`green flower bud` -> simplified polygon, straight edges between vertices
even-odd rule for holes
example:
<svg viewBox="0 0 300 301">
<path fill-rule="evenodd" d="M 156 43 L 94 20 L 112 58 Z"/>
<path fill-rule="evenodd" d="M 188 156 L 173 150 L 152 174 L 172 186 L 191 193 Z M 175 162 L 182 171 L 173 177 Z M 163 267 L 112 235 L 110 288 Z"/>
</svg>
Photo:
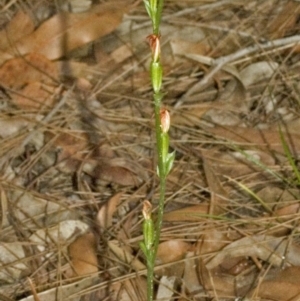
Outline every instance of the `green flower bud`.
<svg viewBox="0 0 300 301">
<path fill-rule="evenodd" d="M 147 252 L 150 251 L 154 243 L 154 225 L 153 221 L 151 217 L 152 206 L 150 202 L 146 200 L 143 204 L 143 208 L 142 212 L 144 217 L 143 227 L 144 245 Z"/>
<path fill-rule="evenodd" d="M 154 92 L 155 93 L 159 93 L 161 88 L 162 82 L 162 67 L 160 62 L 152 62 L 151 65 L 151 77 L 152 85 Z"/>
<path fill-rule="evenodd" d="M 143 229 L 144 243 L 147 251 L 149 251 L 152 247 L 154 243 L 154 224 L 152 219 L 147 219 L 149 220 L 144 220 L 143 225 Z"/>
</svg>

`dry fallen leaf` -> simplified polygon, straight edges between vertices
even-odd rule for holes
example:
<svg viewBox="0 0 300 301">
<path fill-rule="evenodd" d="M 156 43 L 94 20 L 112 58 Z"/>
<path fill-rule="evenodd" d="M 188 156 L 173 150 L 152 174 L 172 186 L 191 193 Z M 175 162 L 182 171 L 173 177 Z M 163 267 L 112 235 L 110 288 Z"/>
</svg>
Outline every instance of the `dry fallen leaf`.
<svg viewBox="0 0 300 301">
<path fill-rule="evenodd" d="M 268 35 L 268 39 L 272 40 L 275 39 L 279 38 L 284 37 L 289 30 L 293 30 L 298 19 L 299 18 L 300 6 L 299 2 L 295 1 L 288 1 L 285 3 L 281 3 L 280 12 L 274 15 L 275 17 L 270 18 L 270 22 L 267 26 Z M 275 8 L 276 6 L 277 10 L 279 7 L 277 5 L 273 7 Z"/>
<path fill-rule="evenodd" d="M 145 278 L 141 277 L 133 279 L 127 279 L 124 281 L 118 281 L 112 284 L 111 283 L 109 297 L 110 295 L 111 300 L 126 301 L 136 301 L 147 300 L 146 296 L 147 288 L 147 282 Z"/>
<path fill-rule="evenodd" d="M 29 238 L 30 241 L 35 243 L 38 249 L 42 252 L 46 250 L 49 244 L 59 245 L 63 246 L 69 244 L 82 234 L 86 233 L 88 231 L 89 227 L 87 224 L 79 220 L 66 220 L 59 223 L 54 226 L 46 228 L 42 228 L 33 233 Z"/>
<path fill-rule="evenodd" d="M 71 266 L 74 272 L 73 277 L 82 276 L 98 272 L 98 265 L 96 239 L 94 233 L 89 232 L 77 238 L 74 242 L 69 245 L 68 249 L 69 255 L 71 259 Z"/>
<path fill-rule="evenodd" d="M 282 220 L 288 219 L 288 216 L 299 213 L 300 205 L 299 200 L 295 200 L 297 203 L 289 205 L 282 207 L 279 209 L 273 212 L 273 216 L 279 217 L 286 217 Z"/>
<path fill-rule="evenodd" d="M 266 129 L 262 130 L 249 128 L 235 127 L 219 127 L 217 126 L 213 128 L 205 128 L 209 133 L 214 134 L 224 139 L 230 140 L 237 144 L 246 145 L 249 149 L 251 145 L 251 147 L 255 148 L 259 148 L 265 150 L 271 150 L 279 152 L 284 153 L 279 131 Z M 299 152 L 300 146 L 300 135 L 295 133 L 291 133 L 288 135 L 286 135 L 286 142 L 289 146 L 292 153 L 296 153 Z"/>
<path fill-rule="evenodd" d="M 70 296 L 78 295 L 84 291 L 84 290 L 89 288 L 98 283 L 99 283 L 99 277 L 97 276 L 95 277 L 86 277 L 70 284 L 57 286 L 47 290 L 47 289 L 38 293 L 38 300 L 33 295 L 20 299 L 20 301 L 57 301 L 57 296 L 59 295 L 61 300 L 65 300 L 69 299 Z M 71 299 L 76 300 L 80 300 L 75 297 L 75 299 L 73 298 Z"/>
<path fill-rule="evenodd" d="M 212 150 L 202 150 L 203 163 L 205 175 L 209 190 L 211 195 L 210 204 L 209 214 L 214 215 L 218 215 L 224 212 L 224 210 L 228 202 L 228 194 L 224 187 L 223 187 L 219 178 L 216 173 L 213 165 L 213 161 L 208 158 L 208 154 L 212 154 Z"/>
<path fill-rule="evenodd" d="M 110 54 L 110 58 L 114 60 L 116 63 L 120 63 L 124 61 L 133 55 L 132 49 L 126 44 L 124 44 L 115 50 Z"/>
<path fill-rule="evenodd" d="M 259 61 L 261 62 L 256 62 L 249 65 L 243 69 L 240 73 L 240 78 L 243 84 L 246 88 L 258 82 L 263 80 L 267 80 L 271 78 L 279 66 L 279 64 L 275 62 L 269 61 Z"/>
<path fill-rule="evenodd" d="M 138 271 L 142 270 L 146 268 L 144 264 L 135 256 L 130 252 L 129 248 L 124 248 L 124 246 L 120 246 L 120 244 L 118 242 L 114 241 L 110 241 L 107 243 L 109 248 L 112 252 L 115 257 L 126 265 L 128 265 L 133 269 L 136 271 Z"/>
<path fill-rule="evenodd" d="M 211 273 L 202 262 L 200 262 L 199 267 L 199 271 L 198 273 L 201 280 L 201 283 L 205 290 L 209 296 L 212 296 L 216 294 L 221 295 L 234 296 L 236 292 L 236 287 L 235 279 L 233 276 L 226 274 Z"/>
<path fill-rule="evenodd" d="M 157 291 L 157 295 L 156 296 L 157 300 L 162 300 L 169 301 L 173 300 L 172 296 L 173 296 L 175 291 L 174 291 L 176 287 L 177 277 L 173 276 L 168 277 L 164 275 L 164 276 L 161 277 Z"/>
<path fill-rule="evenodd" d="M 24 192 L 22 189 L 15 189 L 8 195 L 10 202 L 14 203 L 14 212 L 15 218 L 24 223 L 29 218 L 30 222 L 27 222 L 26 225 L 28 229 L 31 224 L 35 226 L 38 225 L 44 225 L 49 226 L 49 224 L 57 222 L 64 220 L 72 215 L 72 211 L 62 205 L 44 198 L 29 191 Z M 70 215 L 67 215 L 69 211 Z M 41 219 L 43 220 L 41 223 Z"/>
<path fill-rule="evenodd" d="M 6 243 L 2 242 L 0 246 L 0 263 L 1 267 L 0 276 L 0 281 L 3 282 L 12 283 L 16 281 L 21 275 L 24 271 L 28 269 L 28 267 L 22 259 L 26 258 L 24 248 L 20 242 Z"/>
<path fill-rule="evenodd" d="M 209 206 L 211 206 L 207 203 L 203 203 L 198 205 L 190 206 L 180 209 L 168 212 L 164 214 L 163 219 L 165 221 L 172 221 L 176 222 L 185 221 L 200 221 L 202 217 L 203 218 L 207 218 L 207 215 L 209 211 Z"/>
<path fill-rule="evenodd" d="M 264 280 L 254 289 L 247 295 L 250 297 L 254 296 L 261 299 L 266 299 L 276 301 L 284 301 L 288 300 L 292 301 L 296 301 L 300 300 L 300 267 L 290 267 L 279 271 L 275 271 L 273 277 L 270 279 Z"/>
<path fill-rule="evenodd" d="M 199 276 L 196 269 L 195 270 L 196 263 L 196 259 L 193 257 L 195 256 L 194 252 L 188 252 L 186 256 L 186 260 L 184 262 L 184 273 L 182 277 L 184 286 L 187 290 L 190 293 L 197 292 L 202 287 L 199 280 Z"/>
<path fill-rule="evenodd" d="M 226 152 L 212 149 L 211 151 L 203 153 L 202 148 L 201 151 L 205 159 L 206 157 L 210 162 L 215 171 L 217 171 L 216 176 L 221 176 L 221 180 L 223 177 L 236 178 L 253 173 L 259 171 L 261 176 L 263 173 L 262 168 L 252 162 L 255 161 L 265 166 L 274 166 L 275 162 L 274 158 L 269 154 L 265 152 L 258 150 L 245 150 L 242 152 Z"/>
<path fill-rule="evenodd" d="M 51 85 L 55 85 L 55 81 L 58 80 L 58 70 L 55 64 L 49 61 L 47 58 L 40 54 L 36 53 L 31 53 L 21 57 L 15 58 L 8 61 L 3 64 L 0 69 L 0 84 L 13 89 L 18 89 L 22 87 L 31 82 L 40 82 Z"/>
<path fill-rule="evenodd" d="M 58 164 L 58 168 L 63 172 L 69 173 L 76 171 L 80 163 L 85 157 L 88 150 L 88 136 L 84 133 L 77 133 L 72 134 L 72 132 L 68 132 L 57 134 L 50 132 L 45 132 L 45 140 L 46 142 L 50 141 L 53 145 L 59 152 L 57 159 Z"/>
<path fill-rule="evenodd" d="M 172 116 L 172 123 L 179 125 L 193 126 L 199 124 L 202 117 L 209 110 L 215 106 L 215 105 L 216 104 L 212 103 L 205 104 L 207 103 L 203 104 L 198 104 L 195 106 L 191 106 L 187 108 L 184 109 L 180 108 L 173 110 L 171 110 Z"/>
<path fill-rule="evenodd" d="M 165 266 L 157 271 L 156 274 L 160 276 L 174 276 L 178 278 L 181 278 L 183 274 L 185 263 L 181 260 L 186 257 L 187 252 L 191 249 L 191 245 L 185 241 L 179 240 L 169 240 L 159 244 L 158 249 L 156 261 L 157 264 L 165 264 L 169 263 L 169 265 Z"/>
<path fill-rule="evenodd" d="M 159 244 L 157 254 L 157 262 L 160 264 L 175 262 L 179 260 L 184 258 L 186 254 L 192 246 L 190 244 L 184 241 L 178 240 L 169 240 Z"/>
<path fill-rule="evenodd" d="M 43 108 L 49 108 L 53 107 L 53 106 L 56 101 L 55 97 L 52 96 L 55 95 L 56 87 L 47 85 L 40 82 L 31 82 L 16 93 L 12 92 L 9 94 L 11 95 L 13 104 L 19 108 L 25 111 L 26 110 L 37 109 L 39 110 Z"/>
<path fill-rule="evenodd" d="M 270 204 L 270 206 L 274 206 L 276 203 L 276 207 L 274 207 L 274 210 L 277 210 L 288 205 L 290 205 L 293 203 L 297 203 L 297 201 L 300 197 L 299 190 L 295 189 L 283 189 L 275 185 L 270 185 L 259 189 L 256 193 L 256 194 L 259 198 L 263 199 L 265 203 Z"/>
<path fill-rule="evenodd" d="M 90 8 L 92 4 L 92 0 L 70 0 L 62 2 L 62 7 L 60 8 L 66 11 L 70 11 L 74 13 L 77 13 L 86 11 Z"/>
<path fill-rule="evenodd" d="M 93 6 L 90 11 L 78 14 L 66 13 L 65 12 L 56 15 L 46 21 L 34 32 L 17 43 L 16 43 L 15 47 L 20 54 L 25 54 L 31 52 L 38 52 L 44 55 L 49 59 L 54 60 L 66 55 L 70 51 L 97 39 L 110 33 L 118 26 L 122 19 L 124 13 L 127 12 L 130 7 L 127 1 L 111 1 Z"/>
<path fill-rule="evenodd" d="M 19 116 L 4 116 L 0 118 L 0 136 L 1 138 L 5 138 L 11 135 L 16 135 L 23 130 L 26 129 L 30 130 L 31 129 L 35 126 L 35 122 Z"/>
<path fill-rule="evenodd" d="M 145 178 L 142 170 L 139 165 L 129 161 L 123 158 L 111 158 L 113 159 L 101 160 L 98 165 L 95 169 L 93 173 L 94 178 L 96 179 L 96 183 L 100 186 L 103 182 L 106 183 L 114 183 L 119 184 L 125 186 L 135 186 L 139 184 Z"/>
<path fill-rule="evenodd" d="M 97 215 L 97 221 L 101 228 L 101 231 L 103 228 L 103 230 L 107 229 L 112 226 L 112 222 L 113 216 L 119 205 L 121 201 L 121 199 L 122 193 L 117 193 L 108 200 L 100 209 Z"/>
<path fill-rule="evenodd" d="M 21 10 L 20 9 L 10 21 L 5 28 L 0 31 L 0 47 L 1 51 L 5 51 L 12 46 L 15 42 L 31 33 L 34 29 L 34 25 L 33 21 L 28 14 L 25 13 Z M 13 51 L 12 49 L 11 52 Z"/>
<path fill-rule="evenodd" d="M 235 241 L 231 243 L 222 249 L 206 266 L 209 270 L 216 267 L 227 259 L 227 258 L 238 257 L 242 256 L 247 257 L 251 256 L 259 258 L 270 263 L 275 266 L 280 266 L 285 263 L 296 265 L 300 265 L 300 260 L 299 256 L 300 248 L 298 245 L 291 243 L 287 239 L 280 237 L 276 237 L 265 235 L 255 235 L 251 237 L 245 237 Z"/>
<path fill-rule="evenodd" d="M 211 254 L 217 253 L 221 251 L 223 247 L 227 245 L 231 241 L 239 235 L 235 231 L 231 231 L 227 229 L 222 230 L 213 228 L 205 231 L 202 237 L 201 241 L 198 242 L 196 246 L 197 254 L 201 255 L 197 261 L 198 273 L 202 284 L 207 290 L 215 289 L 222 294 L 233 294 L 235 287 L 234 277 L 228 272 L 222 275 L 219 273 L 228 270 L 228 266 L 222 265 L 222 269 L 215 270 L 211 273 L 207 269 L 205 265 L 207 261 L 207 256 L 211 256 Z M 237 265 L 241 259 L 237 259 L 236 261 L 231 261 L 231 267 L 235 268 L 235 271 L 237 271 L 238 267 Z M 224 262 L 228 263 L 229 259 Z"/>
<path fill-rule="evenodd" d="M 199 254 L 207 254 L 219 251 L 230 242 L 232 241 L 229 237 L 229 232 L 227 229 L 223 231 L 221 231 L 217 229 L 209 229 L 204 232 L 204 233 L 201 239 L 197 243 L 196 247 L 198 255 Z"/>
<path fill-rule="evenodd" d="M 184 56 L 190 53 L 201 55 L 205 55 L 210 51 L 210 47 L 208 43 L 202 42 L 196 42 L 198 43 L 183 40 L 175 39 L 171 39 L 170 44 L 171 48 L 174 55 L 179 55 Z"/>
</svg>

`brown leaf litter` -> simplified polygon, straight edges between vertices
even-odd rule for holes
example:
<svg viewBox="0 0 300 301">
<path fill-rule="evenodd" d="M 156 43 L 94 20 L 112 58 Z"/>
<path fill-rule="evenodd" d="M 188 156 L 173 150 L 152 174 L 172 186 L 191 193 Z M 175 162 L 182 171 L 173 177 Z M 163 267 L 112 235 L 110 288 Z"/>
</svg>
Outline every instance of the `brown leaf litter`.
<svg viewBox="0 0 300 301">
<path fill-rule="evenodd" d="M 146 300 L 146 262 L 139 246 L 142 236 L 142 204 L 146 200 L 152 203 L 155 220 L 159 187 L 157 178 L 153 122 L 152 95 L 149 84 L 149 50 L 145 41 L 151 30 L 142 1 L 68 1 L 58 8 L 49 2 L 33 0 L 28 2 L 12 1 L 2 8 L 0 39 L 0 137 L 1 141 L 0 156 L 0 227 L 0 299 L 9 300 L 81 300 Z M 298 168 L 299 150 L 299 15 L 300 3 L 292 0 L 276 1 L 175 1 L 165 1 L 161 30 L 164 77 L 164 104 L 171 112 L 170 142 L 177 155 L 167 183 L 166 208 L 155 270 L 156 296 L 165 300 L 273 300 L 299 300 L 299 201 L 300 197 Z"/>
</svg>

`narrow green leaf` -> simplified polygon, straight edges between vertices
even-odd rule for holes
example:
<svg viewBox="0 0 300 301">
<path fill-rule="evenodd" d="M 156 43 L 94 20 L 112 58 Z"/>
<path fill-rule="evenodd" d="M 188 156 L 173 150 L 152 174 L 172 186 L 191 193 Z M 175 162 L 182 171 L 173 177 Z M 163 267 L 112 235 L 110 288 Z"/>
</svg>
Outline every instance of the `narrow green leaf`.
<svg viewBox="0 0 300 301">
<path fill-rule="evenodd" d="M 296 165 L 295 161 L 288 145 L 285 139 L 284 135 L 280 126 L 279 125 L 279 130 L 282 146 L 283 146 L 284 152 L 292 168 L 297 179 L 298 184 L 300 184 L 300 173 L 297 166 Z"/>
<path fill-rule="evenodd" d="M 150 18 L 151 20 L 152 18 L 152 14 L 149 1 L 145 0 L 143 0 L 145 7 L 146 10 Z"/>
<path fill-rule="evenodd" d="M 166 167 L 164 168 L 166 168 L 165 175 L 167 176 L 170 172 L 173 166 L 173 165 L 175 158 L 175 151 L 171 152 L 173 153 L 168 153 L 166 160 L 166 165 L 165 163 Z"/>
<path fill-rule="evenodd" d="M 259 202 L 264 209 L 268 212 L 270 213 L 274 212 L 272 210 L 267 203 L 262 200 L 256 193 L 243 184 L 234 180 L 235 179 L 230 179 L 234 182 L 250 195 Z"/>
<path fill-rule="evenodd" d="M 140 248 L 143 252 L 146 258 L 148 258 L 148 250 L 147 250 L 145 245 L 144 242 L 140 242 L 139 244 Z"/>
</svg>

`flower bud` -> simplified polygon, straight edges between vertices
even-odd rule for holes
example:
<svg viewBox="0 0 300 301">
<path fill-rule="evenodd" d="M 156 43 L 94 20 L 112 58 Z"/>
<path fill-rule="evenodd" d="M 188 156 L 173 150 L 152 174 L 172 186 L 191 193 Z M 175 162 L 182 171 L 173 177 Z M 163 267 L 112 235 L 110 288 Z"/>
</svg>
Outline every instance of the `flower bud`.
<svg viewBox="0 0 300 301">
<path fill-rule="evenodd" d="M 149 254 L 151 253 L 149 253 L 153 245 L 154 241 L 154 224 L 152 218 L 151 220 L 151 216 L 152 206 L 150 202 L 146 200 L 143 204 L 143 208 L 142 212 L 144 217 L 143 228 L 144 243 L 145 251 L 145 255 Z"/>
<path fill-rule="evenodd" d="M 142 211 L 144 219 L 147 220 L 151 219 L 152 204 L 147 200 L 146 199 L 143 203 L 143 207 Z"/>
<path fill-rule="evenodd" d="M 152 58 L 153 62 L 159 62 L 160 58 L 161 49 L 160 48 L 160 35 L 158 35 L 152 34 L 147 37 L 148 42 L 150 46 L 152 54 Z"/>
<path fill-rule="evenodd" d="M 169 111 L 165 109 L 161 109 L 160 111 L 160 115 L 161 129 L 163 133 L 167 133 L 169 131 L 170 125 L 170 115 Z"/>
<path fill-rule="evenodd" d="M 155 94 L 159 93 L 161 89 L 162 81 L 162 67 L 160 63 L 161 62 L 152 62 L 151 65 L 151 76 L 152 86 Z"/>
</svg>

